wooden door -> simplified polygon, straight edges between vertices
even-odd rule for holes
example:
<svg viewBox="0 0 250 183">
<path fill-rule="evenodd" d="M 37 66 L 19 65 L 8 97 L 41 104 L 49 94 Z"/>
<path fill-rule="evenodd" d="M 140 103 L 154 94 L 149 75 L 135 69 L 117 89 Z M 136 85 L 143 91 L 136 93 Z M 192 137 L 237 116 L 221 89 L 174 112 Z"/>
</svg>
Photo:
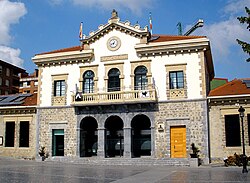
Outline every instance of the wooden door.
<svg viewBox="0 0 250 183">
<path fill-rule="evenodd" d="M 184 126 L 180 126 L 176 127 L 171 127 L 170 131 L 171 145 L 171 158 L 186 158 L 186 127 Z"/>
</svg>

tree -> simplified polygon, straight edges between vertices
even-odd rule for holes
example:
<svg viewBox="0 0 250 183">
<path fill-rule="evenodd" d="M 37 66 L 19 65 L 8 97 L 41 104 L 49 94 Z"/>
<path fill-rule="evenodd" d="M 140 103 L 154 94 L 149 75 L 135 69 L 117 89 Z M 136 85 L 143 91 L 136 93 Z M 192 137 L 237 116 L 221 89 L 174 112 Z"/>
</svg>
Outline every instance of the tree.
<svg viewBox="0 0 250 183">
<path fill-rule="evenodd" d="M 249 15 L 245 17 L 242 17 L 244 16 L 238 17 L 237 18 L 241 24 L 247 23 L 246 24 L 248 25 L 247 28 L 250 32 L 250 10 L 246 7 L 245 6 L 246 13 Z M 244 52 L 248 53 L 250 56 L 250 44 L 246 42 L 242 41 L 238 39 L 235 40 L 237 41 L 239 45 L 241 45 L 242 48 Z M 249 58 L 245 61 L 250 62 L 250 58 Z"/>
</svg>

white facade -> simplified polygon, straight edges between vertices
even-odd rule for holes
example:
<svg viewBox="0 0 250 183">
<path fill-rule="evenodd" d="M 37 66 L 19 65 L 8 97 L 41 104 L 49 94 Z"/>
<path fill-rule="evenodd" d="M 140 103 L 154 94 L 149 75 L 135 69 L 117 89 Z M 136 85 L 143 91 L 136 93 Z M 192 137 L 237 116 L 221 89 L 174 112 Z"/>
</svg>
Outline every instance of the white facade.
<svg viewBox="0 0 250 183">
<path fill-rule="evenodd" d="M 208 142 L 207 95 L 209 91 L 209 82 L 214 76 L 213 66 L 209 40 L 203 36 L 183 36 L 151 35 L 147 27 L 141 29 L 139 25 L 131 25 L 129 21 L 121 22 L 114 10 L 107 24 L 99 26 L 95 32 L 91 32 L 85 39 L 81 41 L 81 46 L 73 47 L 36 55 L 32 59 L 39 69 L 38 111 L 41 137 L 39 143 L 52 150 L 51 155 L 56 156 L 57 147 L 53 145 L 57 134 L 63 136 L 60 143 L 64 145 L 64 152 L 61 151 L 58 155 L 81 157 L 97 156 L 104 157 L 123 156 L 127 158 L 146 156 L 154 158 L 188 158 L 191 143 L 199 144 L 204 162 L 208 162 L 209 151 Z M 172 142 L 178 142 L 181 141 L 180 150 L 176 151 Z M 119 153 L 116 146 L 108 145 L 118 141 L 118 137 L 120 146 Z M 181 134 L 182 141 L 178 135 L 170 138 L 170 134 Z M 86 74 L 92 73 L 89 80 Z M 91 148 L 95 145 L 96 149 Z"/>
<path fill-rule="evenodd" d="M 51 83 L 53 75 L 58 75 L 63 74 L 67 75 L 67 100 L 66 105 L 71 105 L 72 101 L 72 94 L 75 94 L 76 90 L 76 85 L 80 89 L 79 81 L 83 80 L 80 70 L 81 67 L 92 66 L 98 66 L 98 78 L 97 82 L 98 92 L 106 92 L 107 90 L 105 83 L 105 65 L 114 65 L 121 64 L 123 70 L 122 72 L 124 81 L 122 86 L 123 90 L 131 90 L 132 85 L 130 76 L 134 74 L 131 71 L 131 62 L 136 61 L 138 62 L 146 60 L 150 62 L 151 78 L 151 83 L 154 83 L 157 93 L 158 102 L 170 100 L 166 93 L 168 83 L 166 75 L 170 74 L 166 72 L 166 66 L 185 65 L 186 67 L 186 86 L 187 94 L 186 99 L 199 99 L 207 97 L 201 93 L 207 93 L 208 88 L 204 87 L 203 78 L 211 77 L 211 73 L 205 72 L 205 66 L 212 63 L 206 63 L 206 59 L 202 59 L 204 54 L 209 51 L 209 40 L 203 37 L 194 37 L 193 39 L 173 40 L 174 41 L 150 42 L 142 43 L 141 38 L 133 36 L 133 34 L 117 29 L 113 29 L 99 37 L 94 42 L 90 42 L 89 45 L 83 45 L 84 49 L 81 51 L 75 51 L 52 53 L 37 55 L 33 58 L 34 62 L 40 64 L 40 60 L 44 60 L 59 61 L 59 64 L 43 62 L 43 65 L 41 74 L 40 99 L 40 106 L 51 106 L 51 98 L 53 91 Z M 108 40 L 113 37 L 118 37 L 121 43 L 120 48 L 114 51 L 107 48 Z M 86 60 L 79 60 L 73 56 L 75 55 L 84 57 L 85 53 L 91 53 L 94 55 Z M 134 28 L 131 25 L 122 24 L 125 30 Z M 107 61 L 101 61 L 101 57 L 114 57 Z M 124 55 L 128 58 L 119 58 L 116 60 L 114 56 L 121 56 Z M 153 50 L 152 54 L 144 54 L 148 49 L 150 53 Z M 67 58 L 70 54 L 72 60 Z M 148 29 L 143 29 L 144 33 Z M 117 25 L 121 24 L 118 20 Z M 63 58 L 62 59 L 61 63 L 59 57 Z M 160 51 L 161 53 L 156 53 Z"/>
</svg>

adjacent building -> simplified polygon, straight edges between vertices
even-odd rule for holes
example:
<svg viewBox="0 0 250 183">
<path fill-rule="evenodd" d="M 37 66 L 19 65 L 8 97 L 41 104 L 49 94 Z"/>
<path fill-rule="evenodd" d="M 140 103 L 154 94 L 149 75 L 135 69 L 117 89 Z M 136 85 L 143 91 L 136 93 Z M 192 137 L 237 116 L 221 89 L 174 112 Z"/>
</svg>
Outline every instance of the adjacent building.
<svg viewBox="0 0 250 183">
<path fill-rule="evenodd" d="M 20 81 L 19 93 L 24 93 L 22 94 L 31 93 L 37 93 L 38 87 L 38 70 L 36 69 L 34 73 L 30 74 L 26 73 L 22 73 L 20 76 L 20 78 L 19 83 Z"/>
<path fill-rule="evenodd" d="M 0 95 L 4 95 L 13 94 L 19 93 L 19 77 L 21 73 L 25 73 L 25 70 L 16 66 L 1 60 L 0 61 Z"/>
<path fill-rule="evenodd" d="M 96 31 L 91 32 L 85 39 L 81 40 L 82 45 L 38 54 L 32 58 L 39 70 L 38 81 L 38 106 L 37 111 L 38 119 L 38 141 L 40 147 L 45 146 L 51 158 L 73 158 L 77 159 L 87 157 L 110 158 L 114 157 L 123 158 L 137 158 L 144 157 L 160 159 L 181 159 L 185 160 L 190 157 L 191 142 L 195 144 L 200 150 L 200 157 L 204 163 L 209 163 L 208 109 L 207 96 L 210 90 L 209 83 L 215 77 L 209 40 L 203 36 L 151 35 L 147 27 L 142 27 L 138 24 L 132 25 L 129 21 L 121 22 L 117 12 L 113 11 L 112 16 L 106 24 L 101 24 Z"/>
<path fill-rule="evenodd" d="M 223 162 L 223 159 L 233 155 L 235 154 L 233 153 L 242 154 L 242 128 L 238 110 L 241 105 L 245 110 L 245 115 L 243 119 L 244 134 L 244 138 L 246 150 L 246 154 L 249 155 L 250 153 L 250 78 L 244 79 L 235 79 L 220 86 L 212 90 L 208 96 L 209 108 L 210 149 L 212 162 Z"/>
<path fill-rule="evenodd" d="M 13 95 L 4 95 L 0 96 L 0 156 L 13 157 L 18 158 L 31 159 L 35 159 L 37 151 L 36 152 L 37 147 L 36 138 L 37 131 L 36 118 L 36 114 L 37 94 L 17 94 Z"/>
</svg>

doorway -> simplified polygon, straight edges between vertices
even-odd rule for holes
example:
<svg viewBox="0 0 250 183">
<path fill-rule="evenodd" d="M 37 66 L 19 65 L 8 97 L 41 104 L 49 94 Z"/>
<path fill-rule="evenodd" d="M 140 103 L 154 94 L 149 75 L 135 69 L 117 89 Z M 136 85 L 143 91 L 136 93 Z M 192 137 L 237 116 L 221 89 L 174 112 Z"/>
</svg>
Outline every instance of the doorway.
<svg viewBox="0 0 250 183">
<path fill-rule="evenodd" d="M 131 123 L 132 131 L 132 139 L 131 137 L 132 143 L 132 151 L 133 157 L 150 156 L 151 156 L 151 124 L 150 120 L 147 116 L 143 115 L 138 115 L 133 118 Z"/>
<path fill-rule="evenodd" d="M 52 132 L 52 155 L 55 156 L 64 156 L 64 130 L 62 129 L 53 129 Z"/>
<path fill-rule="evenodd" d="M 124 146 L 123 126 L 123 122 L 121 118 L 117 116 L 111 116 L 106 120 L 105 125 L 106 130 L 105 133 L 105 157 L 121 157 L 123 156 Z"/>
<path fill-rule="evenodd" d="M 86 117 L 81 121 L 80 126 L 80 157 L 89 157 L 96 156 L 97 154 L 97 141 L 98 137 L 97 132 L 97 121 L 92 117 Z"/>
<path fill-rule="evenodd" d="M 186 158 L 186 127 L 184 126 L 179 126 L 175 127 L 171 127 L 170 129 L 171 147 L 171 158 Z"/>
</svg>

